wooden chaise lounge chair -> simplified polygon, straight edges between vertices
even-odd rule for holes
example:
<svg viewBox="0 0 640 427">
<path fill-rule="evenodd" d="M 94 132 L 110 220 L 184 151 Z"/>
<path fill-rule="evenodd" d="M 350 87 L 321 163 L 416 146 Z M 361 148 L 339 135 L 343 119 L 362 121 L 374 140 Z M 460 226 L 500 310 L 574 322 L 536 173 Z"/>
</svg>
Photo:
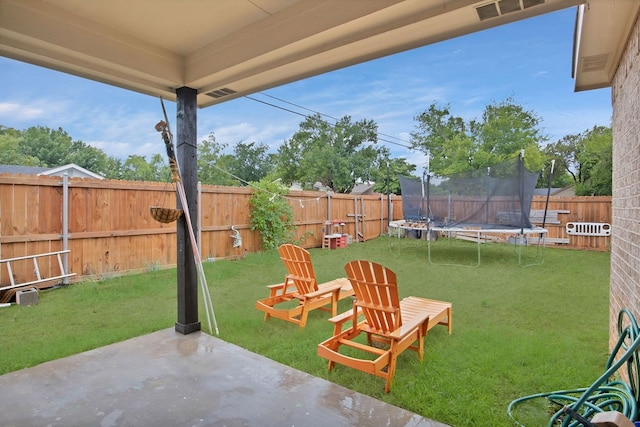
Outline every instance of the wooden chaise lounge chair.
<svg viewBox="0 0 640 427">
<path fill-rule="evenodd" d="M 332 316 L 337 316 L 337 305 L 339 300 L 355 295 L 348 278 L 340 278 L 318 285 L 309 252 L 303 248 L 292 244 L 285 244 L 279 247 L 279 254 L 288 271 L 284 283 L 268 286 L 270 292 L 269 297 L 256 301 L 256 308 L 265 312 L 265 322 L 271 317 L 279 318 L 296 324 L 305 328 L 309 312 L 315 309 L 330 311 Z M 293 299 L 299 303 L 292 308 L 286 308 Z"/>
<path fill-rule="evenodd" d="M 397 356 L 408 348 L 417 352 L 421 361 L 424 354 L 424 338 L 430 328 L 438 324 L 445 325 L 451 334 L 452 322 L 452 303 L 412 296 L 399 300 L 396 275 L 389 269 L 373 262 L 359 260 L 348 263 L 345 267 L 348 277 L 354 289 L 356 298 L 352 309 L 329 320 L 335 325 L 332 337 L 319 344 L 318 355 L 329 360 L 329 371 L 337 363 L 386 379 L 385 392 L 389 392 L 395 372 Z M 367 335 L 367 344 L 355 339 L 363 333 Z M 343 330 L 345 323 L 351 325 Z M 355 357 L 361 355 L 368 358 Z"/>
</svg>

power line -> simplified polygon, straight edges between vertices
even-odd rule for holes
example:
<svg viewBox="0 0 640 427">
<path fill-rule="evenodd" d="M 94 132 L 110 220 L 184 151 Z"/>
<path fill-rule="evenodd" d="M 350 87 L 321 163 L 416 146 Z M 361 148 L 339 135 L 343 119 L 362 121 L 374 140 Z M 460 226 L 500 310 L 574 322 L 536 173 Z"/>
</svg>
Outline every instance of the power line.
<svg viewBox="0 0 640 427">
<path fill-rule="evenodd" d="M 378 133 L 378 141 L 403 147 L 409 149 L 414 149 L 409 145 L 410 142 L 395 136 L 389 135 L 382 133 Z M 339 119 L 329 115 L 305 107 L 285 100 L 265 93 L 261 93 L 259 94 L 278 101 L 313 113 L 322 116 L 330 118 L 337 122 Z M 245 98 L 288 112 L 304 117 L 309 117 L 309 115 L 269 102 L 255 98 L 251 96 L 245 96 Z M 395 139 L 402 142 L 397 142 L 382 138 L 379 136 Z M 335 122 L 334 124 L 327 122 L 330 125 L 335 127 Z"/>
<path fill-rule="evenodd" d="M 285 100 L 262 92 L 260 94 L 262 95 L 276 100 L 308 111 L 319 115 L 328 117 L 336 121 L 340 120 L 339 119 L 335 117 L 316 111 Z"/>
<path fill-rule="evenodd" d="M 262 92 L 259 94 L 276 100 L 319 115 L 331 118 L 337 122 L 340 119 L 321 112 L 305 107 L 268 94 Z M 410 142 L 395 136 L 382 133 L 377 134 L 400 141 L 408 144 Z M 379 140 L 411 149 L 411 147 L 406 145 L 380 138 L 378 138 Z M 272 105 L 270 104 L 266 103 L 268 105 Z"/>
<path fill-rule="evenodd" d="M 307 115 L 300 113 L 296 111 L 279 106 L 262 100 L 257 99 L 253 97 L 245 95 L 245 98 L 276 108 L 295 114 L 299 115 L 303 117 L 307 117 Z"/>
</svg>

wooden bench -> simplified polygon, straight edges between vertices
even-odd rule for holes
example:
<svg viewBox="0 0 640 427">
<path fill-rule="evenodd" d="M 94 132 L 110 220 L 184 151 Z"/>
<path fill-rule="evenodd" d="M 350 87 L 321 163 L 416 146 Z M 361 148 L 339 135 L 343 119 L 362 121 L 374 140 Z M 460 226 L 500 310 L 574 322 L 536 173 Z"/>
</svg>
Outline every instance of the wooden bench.
<svg viewBox="0 0 640 427">
<path fill-rule="evenodd" d="M 545 210 L 531 210 L 529 214 L 529 219 L 531 223 L 538 224 L 542 224 L 543 222 L 546 224 L 562 224 L 558 217 L 559 214 L 567 214 L 571 212 L 568 210 L 548 210 L 545 217 Z M 521 211 L 502 211 L 497 213 L 498 224 L 508 224 L 519 223 L 521 220 Z"/>
<path fill-rule="evenodd" d="M 531 210 L 529 216 L 530 222 L 537 224 L 542 224 L 544 220 L 545 224 L 561 224 L 561 222 L 558 218 L 558 214 L 568 214 L 571 212 L 568 210 L 548 210 L 546 214 L 546 220 L 545 217 L 545 210 Z"/>
</svg>

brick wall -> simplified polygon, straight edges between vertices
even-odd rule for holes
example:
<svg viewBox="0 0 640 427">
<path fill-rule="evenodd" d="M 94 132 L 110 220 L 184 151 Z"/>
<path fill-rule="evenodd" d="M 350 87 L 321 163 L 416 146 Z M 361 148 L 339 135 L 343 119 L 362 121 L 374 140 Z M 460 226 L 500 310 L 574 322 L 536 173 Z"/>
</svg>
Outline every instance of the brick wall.
<svg viewBox="0 0 640 427">
<path fill-rule="evenodd" d="M 617 317 L 621 308 L 625 307 L 631 310 L 636 319 L 640 319 L 640 22 L 637 21 L 628 41 L 618 68 L 615 73 L 612 86 L 613 122 L 613 186 L 612 209 L 611 272 L 610 303 L 610 340 L 611 346 L 616 340 L 618 335 L 617 328 Z"/>
</svg>

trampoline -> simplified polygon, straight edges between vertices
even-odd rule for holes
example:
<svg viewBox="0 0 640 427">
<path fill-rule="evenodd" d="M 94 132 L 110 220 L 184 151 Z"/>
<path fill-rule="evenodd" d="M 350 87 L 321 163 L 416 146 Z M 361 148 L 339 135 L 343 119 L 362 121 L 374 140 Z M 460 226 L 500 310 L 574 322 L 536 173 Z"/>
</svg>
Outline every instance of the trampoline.
<svg viewBox="0 0 640 427">
<path fill-rule="evenodd" d="M 433 263 L 431 256 L 431 241 L 438 236 L 453 237 L 461 234 L 472 237 L 477 243 L 477 267 L 481 261 L 480 244 L 492 240 L 489 236 L 505 236 L 507 241 L 515 243 L 518 248 L 518 262 L 522 265 L 522 247 L 527 245 L 531 237 L 536 236 L 539 250 L 542 241 L 542 248 L 547 231 L 544 227 L 539 227 L 532 224 L 529 217 L 534 190 L 539 174 L 526 169 L 524 165 L 524 155 L 521 155 L 490 167 L 432 179 L 428 174 L 427 179 L 400 177 L 403 207 L 403 220 L 389 223 L 390 234 L 394 228 L 399 237 L 402 230 L 410 230 L 414 232 L 427 233 L 429 261 Z M 538 251 L 536 265 L 541 263 Z"/>
</svg>

